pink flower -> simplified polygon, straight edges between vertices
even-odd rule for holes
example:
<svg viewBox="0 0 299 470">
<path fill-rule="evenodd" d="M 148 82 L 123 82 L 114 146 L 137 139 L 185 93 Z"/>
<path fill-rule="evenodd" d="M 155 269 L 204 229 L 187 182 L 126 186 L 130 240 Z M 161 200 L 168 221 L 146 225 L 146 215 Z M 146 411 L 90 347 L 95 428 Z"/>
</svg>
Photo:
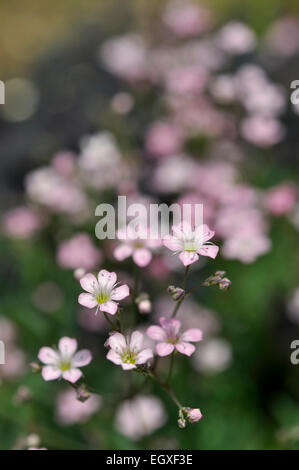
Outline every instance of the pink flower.
<svg viewBox="0 0 299 470">
<path fill-rule="evenodd" d="M 244 119 L 241 123 L 241 134 L 247 141 L 256 146 L 263 148 L 268 148 L 276 144 L 281 141 L 284 137 L 286 133 L 285 127 L 276 119 L 263 116 L 259 115 L 252 115 Z"/>
<path fill-rule="evenodd" d="M 270 189 L 266 194 L 264 200 L 264 204 L 266 208 L 271 213 L 275 216 L 280 216 L 289 213 L 293 208 L 296 202 L 298 194 L 297 188 L 291 183 L 287 182 L 276 186 Z"/>
<path fill-rule="evenodd" d="M 82 372 L 78 368 L 88 365 L 92 359 L 92 356 L 89 350 L 81 350 L 76 353 L 77 347 L 77 340 L 68 337 L 64 337 L 60 339 L 57 350 L 47 347 L 42 347 L 39 352 L 38 355 L 39 360 L 45 365 L 42 369 L 42 375 L 44 380 L 48 381 L 57 379 L 61 377 L 69 382 L 74 383 L 82 376 Z"/>
<path fill-rule="evenodd" d="M 39 215 L 35 210 L 28 208 L 24 206 L 20 206 L 13 209 L 9 211 L 3 216 L 2 223 L 3 229 L 6 235 L 22 239 L 26 239 L 31 237 L 41 228 L 43 224 Z"/>
<path fill-rule="evenodd" d="M 219 248 L 215 245 L 208 241 L 214 236 L 215 232 L 211 231 L 207 225 L 199 225 L 194 231 L 188 223 L 184 223 L 173 227 L 172 226 L 173 236 L 168 236 L 164 238 L 163 242 L 165 246 L 176 253 L 180 253 L 179 257 L 182 263 L 187 266 L 195 262 L 199 259 L 199 255 L 210 257 L 214 259 L 217 255 Z"/>
<path fill-rule="evenodd" d="M 112 315 L 113 315 L 117 312 L 118 306 L 117 300 L 118 301 L 123 299 L 129 295 L 129 286 L 124 285 L 117 287 L 117 276 L 115 272 L 109 272 L 103 269 L 98 273 L 98 280 L 93 274 L 89 273 L 80 279 L 80 283 L 82 288 L 88 292 L 79 294 L 78 303 L 88 308 L 93 308 L 97 306 L 96 314 L 99 309 Z"/>
<path fill-rule="evenodd" d="M 118 261 L 122 261 L 128 257 L 132 256 L 134 263 L 140 267 L 144 267 L 148 265 L 152 260 L 152 256 L 151 249 L 156 248 L 161 243 L 157 240 L 150 240 L 147 233 L 144 231 L 141 238 L 137 238 L 134 230 L 129 227 L 118 231 L 118 238 L 123 242 L 115 248 L 114 252 L 114 256 Z"/>
<path fill-rule="evenodd" d="M 172 353 L 176 350 L 185 355 L 191 356 L 195 350 L 195 346 L 189 343 L 192 342 L 199 342 L 202 338 L 202 331 L 196 328 L 188 329 L 184 333 L 180 333 L 181 322 L 176 319 L 169 319 L 161 316 L 160 321 L 161 327 L 157 326 L 150 326 L 147 330 L 147 335 L 158 342 L 156 349 L 158 355 L 163 357 Z"/>
<path fill-rule="evenodd" d="M 138 365 L 143 364 L 153 357 L 153 353 L 150 348 L 142 349 L 143 345 L 143 334 L 138 331 L 134 331 L 131 335 L 131 338 L 125 338 L 125 336 L 120 333 L 116 333 L 109 337 L 108 344 L 111 348 L 107 355 L 107 359 L 122 367 L 125 370 L 135 369 Z"/>
<path fill-rule="evenodd" d="M 202 418 L 203 417 L 201 412 L 200 409 L 189 409 L 188 412 L 187 417 L 190 423 L 195 423 L 201 420 Z"/>
<path fill-rule="evenodd" d="M 102 403 L 102 399 L 99 395 L 91 394 L 89 398 L 84 403 L 77 399 L 76 394 L 74 390 L 70 388 L 62 392 L 58 397 L 57 401 L 56 418 L 58 422 L 62 425 L 67 426 L 77 423 L 82 423 L 87 422 L 90 417 L 99 409 Z"/>
<path fill-rule="evenodd" d="M 163 21 L 170 31 L 177 36 L 182 38 L 199 34 L 209 29 L 211 22 L 211 15 L 210 11 L 203 7 L 184 1 L 177 1 L 173 2 L 169 2 L 163 14 Z"/>
<path fill-rule="evenodd" d="M 153 155 L 157 157 L 163 157 L 168 155 L 175 154 L 180 151 L 182 143 L 182 139 L 180 133 L 176 127 L 172 124 L 168 122 L 158 121 L 151 126 L 147 132 L 145 145 L 148 152 Z"/>
<path fill-rule="evenodd" d="M 57 261 L 60 266 L 73 269 L 79 268 L 83 268 L 87 270 L 95 268 L 101 261 L 102 256 L 100 251 L 96 248 L 91 239 L 89 235 L 85 233 L 80 233 L 67 240 L 63 241 L 59 246 L 57 254 Z"/>
<path fill-rule="evenodd" d="M 245 232 L 238 232 L 232 237 L 225 240 L 222 251 L 223 256 L 228 259 L 238 259 L 244 263 L 251 263 L 255 261 L 258 257 L 270 251 L 271 247 L 271 240 L 267 236 L 262 233 L 252 233 L 244 231 Z"/>
</svg>

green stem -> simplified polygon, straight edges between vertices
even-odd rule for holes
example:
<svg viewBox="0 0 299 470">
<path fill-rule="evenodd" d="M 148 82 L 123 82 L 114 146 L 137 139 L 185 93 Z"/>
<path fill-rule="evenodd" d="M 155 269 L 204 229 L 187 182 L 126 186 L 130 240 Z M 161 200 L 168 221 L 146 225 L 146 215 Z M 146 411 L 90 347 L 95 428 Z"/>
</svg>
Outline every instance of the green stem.
<svg viewBox="0 0 299 470">
<path fill-rule="evenodd" d="M 177 314 L 180 307 L 185 297 L 185 294 L 176 304 L 176 305 L 172 314 L 172 318 L 174 318 Z M 186 267 L 185 271 L 182 285 L 182 289 L 185 290 L 186 283 L 189 270 L 190 266 L 190 265 Z"/>
<path fill-rule="evenodd" d="M 166 392 L 177 406 L 180 410 L 183 407 L 175 395 L 172 389 L 169 385 L 169 384 L 163 382 L 159 379 L 150 371 L 149 370 L 148 375 L 153 381 L 154 381 L 160 385 Z"/>
</svg>

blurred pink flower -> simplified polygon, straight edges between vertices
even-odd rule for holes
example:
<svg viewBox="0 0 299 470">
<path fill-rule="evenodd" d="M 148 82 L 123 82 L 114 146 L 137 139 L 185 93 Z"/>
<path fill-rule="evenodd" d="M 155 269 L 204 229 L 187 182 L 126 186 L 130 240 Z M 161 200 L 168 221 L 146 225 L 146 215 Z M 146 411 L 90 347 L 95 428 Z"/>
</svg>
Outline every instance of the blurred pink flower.
<svg viewBox="0 0 299 470">
<path fill-rule="evenodd" d="M 222 248 L 222 254 L 225 258 L 230 259 L 238 259 L 244 263 L 250 263 L 255 262 L 256 258 L 268 252 L 271 248 L 271 242 L 269 238 L 262 233 L 248 233 L 244 232 L 240 232 L 225 241 Z"/>
<path fill-rule="evenodd" d="M 93 332 L 102 332 L 106 331 L 109 326 L 103 315 L 90 315 L 90 311 L 86 308 L 83 308 L 79 311 L 78 316 L 78 322 L 85 330 Z"/>
<path fill-rule="evenodd" d="M 39 360 L 45 365 L 42 369 L 42 375 L 45 381 L 57 379 L 61 377 L 70 382 L 74 383 L 83 375 L 79 368 L 87 365 L 91 362 L 92 358 L 91 352 L 88 350 L 81 350 L 76 353 L 77 347 L 77 341 L 68 337 L 64 337 L 59 340 L 58 351 L 48 347 L 42 347 L 39 352 L 38 355 Z"/>
<path fill-rule="evenodd" d="M 118 306 L 117 302 L 129 296 L 129 286 L 124 285 L 117 287 L 117 276 L 115 272 L 109 272 L 103 269 L 98 274 L 98 280 L 93 274 L 89 273 L 84 276 L 80 280 L 81 287 L 88 292 L 79 294 L 78 303 L 88 308 L 93 308 L 97 306 L 96 314 L 99 309 L 112 315 L 113 315 L 117 312 Z"/>
<path fill-rule="evenodd" d="M 165 86 L 168 92 L 173 93 L 184 95 L 188 94 L 191 95 L 199 94 L 203 91 L 207 81 L 207 74 L 205 70 L 201 67 L 196 65 L 197 66 L 184 66 L 175 68 L 167 72 L 165 80 Z"/>
<path fill-rule="evenodd" d="M 20 206 L 10 210 L 5 213 L 2 219 L 2 227 L 5 234 L 12 237 L 23 239 L 31 238 L 36 232 L 42 228 L 43 224 L 40 216 L 36 210 L 28 208 L 24 206 Z"/>
<path fill-rule="evenodd" d="M 127 258 L 131 256 L 135 264 L 141 267 L 145 267 L 150 263 L 152 259 L 152 255 L 151 250 L 156 248 L 160 246 L 160 240 L 153 240 L 149 239 L 149 233 L 141 227 L 136 227 L 140 236 L 136 238 L 136 233 L 132 227 L 128 226 L 126 228 L 119 230 L 117 234 L 118 238 L 121 242 L 114 250 L 114 256 L 118 261 L 122 261 Z"/>
<path fill-rule="evenodd" d="M 242 23 L 235 21 L 231 21 L 222 27 L 217 35 L 217 42 L 220 48 L 227 52 L 231 54 L 241 54 L 249 52 L 255 47 L 256 43 L 256 37 L 253 31 L 246 25 Z"/>
<path fill-rule="evenodd" d="M 195 346 L 189 343 L 192 342 L 198 342 L 202 340 L 202 331 L 198 329 L 194 328 L 187 330 L 183 333 L 180 333 L 181 322 L 176 319 L 169 319 L 161 316 L 160 321 L 161 327 L 157 326 L 150 326 L 147 330 L 147 335 L 154 340 L 159 341 L 156 347 L 157 354 L 162 357 L 170 354 L 176 350 L 188 356 L 192 355 L 195 350 Z"/>
<path fill-rule="evenodd" d="M 143 334 L 138 331 L 134 331 L 131 335 L 130 340 L 120 333 L 115 333 L 110 336 L 108 340 L 108 344 L 111 349 L 109 351 L 107 355 L 107 359 L 116 364 L 121 366 L 124 370 L 128 370 L 135 369 L 139 365 L 143 364 L 153 357 L 153 351 L 149 348 L 143 350 Z"/>
<path fill-rule="evenodd" d="M 148 152 L 152 155 L 158 157 L 163 157 L 169 155 L 174 154 L 180 151 L 182 144 L 182 138 L 179 130 L 172 124 L 168 122 L 157 121 L 148 129 L 145 138 L 145 145 Z"/>
<path fill-rule="evenodd" d="M 264 205 L 268 211 L 272 214 L 276 216 L 284 215 L 290 212 L 294 208 L 298 195 L 298 190 L 294 184 L 290 182 L 285 182 L 274 187 L 267 191 L 264 197 Z"/>
<path fill-rule="evenodd" d="M 271 25 L 266 38 L 267 45 L 272 52 L 280 56 L 285 57 L 289 57 L 299 52 L 299 23 L 298 18 L 291 17 L 287 17 L 281 18 L 278 21 Z"/>
<path fill-rule="evenodd" d="M 163 20 L 168 29 L 173 32 L 176 36 L 181 37 L 193 36 L 208 30 L 211 24 L 211 14 L 209 10 L 186 1 L 177 0 L 169 2 L 163 14 Z"/>
<path fill-rule="evenodd" d="M 102 255 L 99 249 L 96 248 L 92 241 L 90 236 L 85 233 L 78 233 L 71 238 L 60 243 L 57 254 L 57 261 L 60 266 L 73 269 L 82 268 L 87 270 L 91 270 L 95 268 L 100 263 L 102 259 Z"/>
<path fill-rule="evenodd" d="M 71 175 L 74 169 L 75 165 L 75 154 L 69 151 L 60 151 L 55 154 L 52 159 L 51 164 L 54 169 L 63 176 L 67 177 Z"/>
<path fill-rule="evenodd" d="M 246 118 L 241 122 L 241 126 L 240 130 L 241 134 L 247 141 L 256 146 L 263 148 L 267 148 L 272 146 L 276 144 L 282 140 L 285 136 L 286 131 L 284 126 L 277 119 L 271 118 L 265 116 L 257 115 L 253 115 Z"/>
<path fill-rule="evenodd" d="M 192 359 L 193 365 L 196 370 L 202 373 L 211 374 L 215 374 L 220 373 L 224 371 L 231 365 L 232 361 L 232 348 L 230 343 L 226 340 L 222 338 L 212 338 L 208 340 L 201 343 L 198 347 Z"/>
<path fill-rule="evenodd" d="M 85 423 L 94 413 L 98 411 L 102 403 L 102 399 L 99 395 L 91 394 L 89 398 L 84 403 L 77 399 L 76 393 L 72 388 L 66 390 L 59 394 L 57 398 L 56 413 L 56 418 L 59 423 L 66 426 L 72 425 L 76 423 Z"/>
<path fill-rule="evenodd" d="M 136 440 L 151 434 L 165 424 L 167 419 L 166 414 L 160 399 L 151 395 L 136 395 L 133 399 L 122 402 L 117 409 L 115 424 L 118 431 L 131 439 Z"/>
<path fill-rule="evenodd" d="M 5 364 L 1 365 L 0 370 L 0 384 L 2 378 L 4 379 L 11 380 L 15 379 L 23 375 L 26 371 L 26 357 L 24 352 L 19 348 L 13 344 L 5 344 Z"/>
<path fill-rule="evenodd" d="M 177 253 L 180 253 L 179 257 L 184 266 L 187 266 L 195 262 L 199 259 L 199 255 L 210 257 L 214 259 L 217 255 L 219 248 L 215 245 L 208 241 L 214 236 L 215 232 L 211 231 L 207 225 L 203 225 L 196 227 L 193 231 L 190 224 L 184 223 L 173 227 L 172 226 L 173 236 L 166 236 L 163 240 L 164 245 L 171 250 Z"/>
</svg>

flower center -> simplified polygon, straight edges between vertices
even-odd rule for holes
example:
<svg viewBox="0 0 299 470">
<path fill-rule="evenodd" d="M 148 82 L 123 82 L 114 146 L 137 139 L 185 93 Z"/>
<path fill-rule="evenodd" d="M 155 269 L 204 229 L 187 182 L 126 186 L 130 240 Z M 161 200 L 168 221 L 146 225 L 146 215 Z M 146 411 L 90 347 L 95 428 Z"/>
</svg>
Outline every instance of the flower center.
<svg viewBox="0 0 299 470">
<path fill-rule="evenodd" d="M 196 252 L 197 250 L 196 245 L 194 240 L 186 240 L 184 243 L 184 251 L 187 252 Z"/>
<path fill-rule="evenodd" d="M 101 292 L 97 294 L 96 299 L 99 304 L 102 304 L 108 301 L 109 300 L 109 296 L 108 294 L 104 292 Z"/>
<path fill-rule="evenodd" d="M 123 363 L 131 364 L 135 364 L 136 360 L 136 354 L 128 350 L 121 356 Z"/>
<path fill-rule="evenodd" d="M 71 365 L 70 361 L 64 360 L 63 359 L 60 363 L 60 367 L 61 371 L 66 371 L 71 369 Z"/>
</svg>

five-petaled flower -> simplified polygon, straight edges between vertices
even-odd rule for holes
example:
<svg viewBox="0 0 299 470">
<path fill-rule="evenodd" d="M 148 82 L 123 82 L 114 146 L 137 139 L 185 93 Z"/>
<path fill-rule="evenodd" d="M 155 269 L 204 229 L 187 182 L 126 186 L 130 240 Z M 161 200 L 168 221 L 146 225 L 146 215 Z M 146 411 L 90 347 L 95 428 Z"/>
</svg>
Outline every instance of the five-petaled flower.
<svg viewBox="0 0 299 470">
<path fill-rule="evenodd" d="M 140 331 L 135 331 L 131 334 L 131 338 L 127 338 L 120 333 L 115 333 L 109 337 L 107 345 L 111 348 L 110 349 L 107 355 L 107 359 L 122 367 L 125 370 L 135 369 L 139 365 L 143 364 L 153 357 L 153 351 L 149 348 L 143 349 L 143 335 Z"/>
<path fill-rule="evenodd" d="M 195 328 L 189 329 L 182 333 L 180 332 L 181 322 L 176 319 L 169 319 L 161 316 L 160 321 L 161 326 L 150 326 L 147 330 L 147 335 L 158 342 L 156 346 L 156 351 L 159 356 L 166 356 L 172 353 L 176 350 L 179 352 L 188 356 L 192 355 L 195 350 L 195 346 L 189 342 L 198 342 L 202 340 L 202 330 Z"/>
<path fill-rule="evenodd" d="M 135 264 L 141 267 L 145 267 L 150 263 L 152 259 L 152 255 L 151 250 L 152 250 L 160 246 L 160 240 L 155 240 L 151 239 L 147 230 L 141 227 L 138 231 L 139 235 L 138 237 L 135 231 L 129 226 L 125 228 L 118 231 L 118 239 L 122 242 L 114 249 L 114 256 L 118 261 L 122 261 L 127 258 L 131 256 Z"/>
<path fill-rule="evenodd" d="M 98 280 L 93 274 L 89 273 L 82 277 L 80 280 L 81 287 L 88 292 L 79 294 L 78 303 L 88 308 L 93 308 L 97 306 L 96 314 L 99 309 L 104 312 L 114 315 L 117 312 L 118 306 L 117 302 L 129 296 L 129 286 L 124 285 L 117 287 L 117 276 L 115 272 L 109 272 L 106 270 L 101 270 L 98 275 Z"/>
<path fill-rule="evenodd" d="M 163 242 L 165 246 L 176 253 L 180 253 L 179 257 L 182 263 L 187 266 L 195 262 L 199 259 L 199 255 L 210 257 L 214 259 L 217 255 L 219 248 L 211 242 L 208 241 L 214 236 L 215 232 L 210 230 L 208 226 L 204 224 L 197 227 L 193 230 L 190 224 L 184 223 L 172 227 L 173 235 L 164 236 Z"/>
<path fill-rule="evenodd" d="M 82 371 L 78 368 L 88 365 L 92 359 L 91 351 L 87 350 L 81 350 L 77 352 L 77 340 L 68 337 L 64 337 L 59 340 L 58 346 L 58 350 L 48 347 L 42 347 L 39 352 L 38 355 L 39 360 L 45 365 L 42 369 L 42 377 L 47 381 L 54 380 L 61 377 L 69 382 L 74 383 L 82 376 Z"/>
</svg>

